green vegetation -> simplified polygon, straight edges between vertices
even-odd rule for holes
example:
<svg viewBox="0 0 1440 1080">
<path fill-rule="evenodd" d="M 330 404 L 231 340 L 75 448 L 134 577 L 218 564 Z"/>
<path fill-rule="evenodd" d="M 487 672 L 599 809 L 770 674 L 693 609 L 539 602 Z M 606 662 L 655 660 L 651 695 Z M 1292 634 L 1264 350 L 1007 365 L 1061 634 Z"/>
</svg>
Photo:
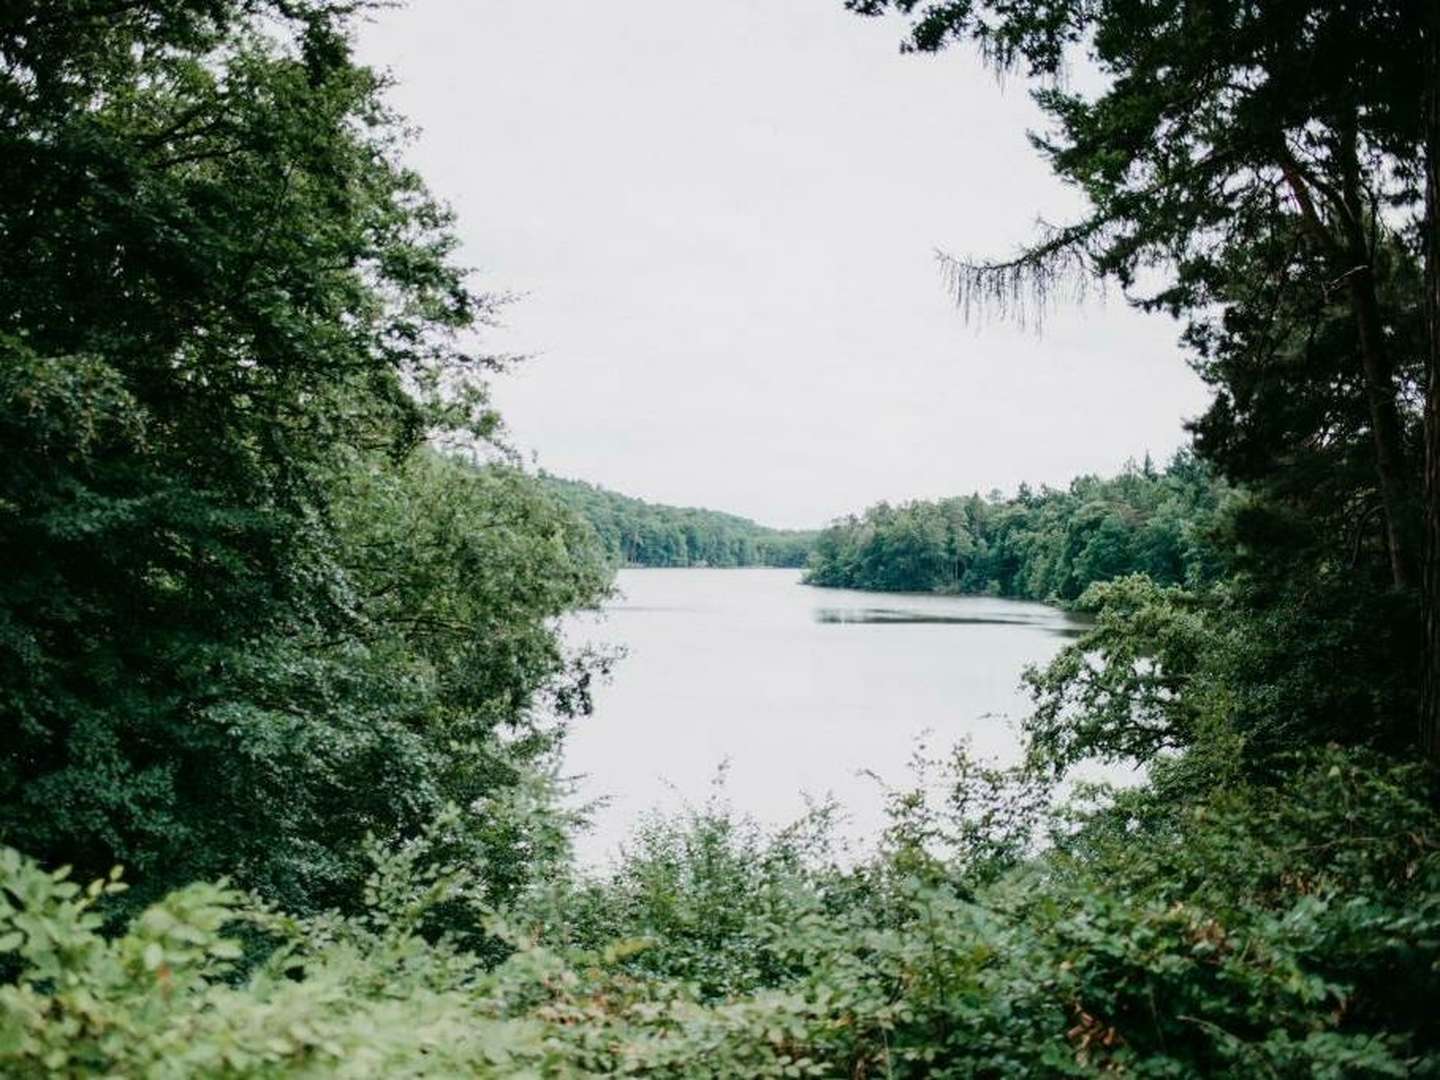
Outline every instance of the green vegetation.
<svg viewBox="0 0 1440 1080">
<path fill-rule="evenodd" d="M 0 479 L 0 725 L 0 836 L 88 876 L 122 862 L 133 869 L 141 899 L 201 877 L 226 875 L 299 913 L 358 904 L 363 877 L 358 845 L 365 835 L 411 836 L 449 802 L 467 805 L 505 789 L 554 737 L 537 703 L 583 708 L 586 663 L 563 657 L 550 631 L 552 617 L 605 596 L 608 573 L 590 535 L 497 452 L 494 465 L 470 470 L 426 448 L 427 436 L 484 442 L 497 430 L 480 380 L 497 362 L 459 351 L 456 338 L 494 310 L 450 260 L 449 216 L 397 162 L 397 125 L 379 103 L 380 80 L 350 61 L 340 7 L 266 5 L 196 2 L 12 6 L 0 35 L 7 75 L 0 101 Z M 478 825 L 467 842 L 478 851 L 500 841 Z"/>
<path fill-rule="evenodd" d="M 1072 222 L 1043 229 L 1032 245 L 999 262 L 946 256 L 940 260 L 962 308 L 1038 321 L 1055 297 L 1111 282 L 1136 307 L 1181 319 L 1192 365 L 1216 391 L 1211 409 L 1194 425 L 1200 454 L 1265 497 L 1263 513 L 1245 524 L 1258 554 L 1290 564 L 1292 582 L 1319 573 L 1327 592 L 1347 564 L 1363 595 L 1391 592 L 1409 597 L 1423 612 L 1404 651 L 1417 690 L 1421 752 L 1440 765 L 1440 469 L 1440 188 L 1440 13 L 1405 0 L 1357 4 L 1296 0 L 1259 4 L 1046 0 L 1016 5 L 996 0 L 845 0 L 845 7 L 868 16 L 897 12 L 913 20 L 906 48 L 927 53 L 968 44 L 997 69 L 1024 73 L 1047 125 L 1033 140 L 1056 174 L 1085 195 L 1087 210 Z M 1081 62 L 1105 74 L 1098 84 L 1071 85 L 1065 74 Z"/>
<path fill-rule="evenodd" d="M 547 492 L 591 524 L 610 559 L 619 565 L 657 567 L 707 566 L 712 567 L 804 567 L 815 539 L 815 532 L 770 529 L 742 517 L 709 510 L 652 504 L 586 483 L 541 474 Z"/>
<path fill-rule="evenodd" d="M 641 825 L 627 856 L 605 875 L 575 870 L 553 751 L 606 659 L 563 651 L 556 618 L 604 599 L 615 558 L 724 563 L 788 559 L 805 544 L 737 520 L 653 507 L 523 472 L 506 453 L 483 381 L 502 365 L 460 347 L 495 310 L 453 263 L 449 216 L 398 163 L 399 127 L 348 46 L 354 5 L 338 0 L 72 0 L 8 5 L 0 22 L 0 690 L 0 1075 L 182 1077 L 546 1075 L 757 1076 L 1440 1076 L 1440 728 L 1440 473 L 1440 7 L 1405 4 L 850 0 L 862 12 L 917 12 L 913 48 L 974 41 L 990 59 L 1034 75 L 1054 129 L 1039 146 L 1090 199 L 1093 214 L 1005 264 L 952 263 L 962 299 L 1013 302 L 1081 273 L 1158 287 L 1137 302 L 1177 314 L 1215 404 L 1195 425 L 1196 456 L 1037 494 L 877 508 L 820 536 L 814 574 L 868 587 L 957 589 L 1063 599 L 1095 613 L 1093 624 L 1030 681 L 1024 760 L 1002 769 L 956 748 L 890 795 L 890 823 L 873 853 L 837 854 L 830 806 L 769 837 L 719 803 Z M 1145 770 L 1126 791 L 1067 787 L 1075 766 L 1099 758 Z M 1109 76 L 1091 97 L 1048 80 L 1084 49 Z"/>
<path fill-rule="evenodd" d="M 1158 584 L 1198 586 L 1213 581 L 1220 566 L 1209 537 L 1225 495 L 1225 486 L 1189 454 L 1179 454 L 1161 475 L 1146 461 L 1143 467 L 1131 467 L 1115 479 L 1078 478 L 1064 491 L 1023 487 L 1014 499 L 971 497 L 891 506 L 883 503 L 833 524 L 819 535 L 805 580 L 813 585 L 896 591 L 937 591 L 985 594 L 1027 599 L 1073 601 L 1091 584 L 1134 573 L 1144 574 Z"/>
<path fill-rule="evenodd" d="M 719 806 L 653 829 L 611 880 L 553 884 L 502 913 L 485 904 L 481 877 L 436 859 L 457 819 L 447 818 L 398 854 L 377 856 L 365 911 L 349 918 L 290 919 L 217 886 L 193 886 L 165 897 L 116 938 L 102 937 L 94 906 L 115 883 L 84 890 L 5 854 L 0 942 L 20 955 L 19 980 L 0 989 L 0 1063 L 11 1075 L 324 1076 L 464 1075 L 843 1076 L 1143 1075 L 1436 1076 L 1440 1063 L 1432 1001 L 1440 986 L 1440 831 L 1416 769 L 1329 751 L 1292 763 L 1282 784 L 1221 788 L 1183 803 L 1137 791 L 1057 834 L 1041 858 L 1022 855 L 1036 821 L 1005 777 L 979 820 L 962 803 L 928 806 L 918 793 L 901 795 L 882 859 L 844 870 L 826 860 L 823 825 L 765 842 Z M 460 912 L 508 944 L 505 960 L 490 965 L 446 930 Z M 961 757 L 952 766 L 953 791 L 974 793 L 981 776 Z M 247 934 L 274 946 L 259 964 L 241 966 Z"/>
</svg>

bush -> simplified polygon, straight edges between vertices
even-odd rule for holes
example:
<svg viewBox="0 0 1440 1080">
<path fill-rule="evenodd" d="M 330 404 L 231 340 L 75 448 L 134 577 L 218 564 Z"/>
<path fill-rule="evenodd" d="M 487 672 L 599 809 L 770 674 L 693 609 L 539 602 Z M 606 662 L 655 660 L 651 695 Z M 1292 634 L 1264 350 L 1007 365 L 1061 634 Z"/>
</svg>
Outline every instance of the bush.
<svg viewBox="0 0 1440 1080">
<path fill-rule="evenodd" d="M 656 822 L 609 877 L 558 881 L 501 910 L 490 907 L 481 875 L 441 863 L 453 816 L 399 850 L 377 851 L 362 915 L 288 918 L 220 885 L 195 885 L 167 895 L 111 939 L 100 934 L 100 912 L 118 879 L 82 888 L 7 850 L 0 862 L 0 945 L 19 966 L 0 994 L 0 1072 L 14 1076 L 563 1075 L 588 1072 L 680 1076 L 1141 1075 L 1440 1076 L 1440 1039 L 1430 1007 L 1440 992 L 1440 823 L 1420 771 L 1374 755 L 1328 750 L 1305 758 L 1282 786 L 1237 785 L 1182 804 L 1165 803 L 1152 787 L 1113 794 L 1103 807 L 1052 821 L 1053 845 L 997 874 L 995 862 L 973 863 L 972 833 L 935 830 L 924 862 L 894 834 L 874 860 L 842 867 L 825 842 L 825 814 L 805 828 L 768 839 L 715 803 L 681 821 Z M 457 905 L 482 922 L 499 948 L 488 961 L 445 930 Z M 977 774 L 967 762 L 954 774 L 968 784 Z"/>
</svg>

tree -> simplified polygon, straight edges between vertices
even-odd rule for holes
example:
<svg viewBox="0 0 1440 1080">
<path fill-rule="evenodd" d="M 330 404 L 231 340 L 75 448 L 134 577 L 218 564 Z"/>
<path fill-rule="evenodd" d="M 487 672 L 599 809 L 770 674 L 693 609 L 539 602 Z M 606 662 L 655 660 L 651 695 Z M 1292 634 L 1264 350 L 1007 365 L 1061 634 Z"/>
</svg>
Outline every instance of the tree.
<svg viewBox="0 0 1440 1080">
<path fill-rule="evenodd" d="M 1434 216 L 1425 219 L 1426 101 L 1434 113 L 1433 21 L 1414 0 L 1148 3 L 1131 0 L 1041 0 L 1019 4 L 975 0 L 849 0 L 847 7 L 868 15 L 894 9 L 914 17 L 908 48 L 929 51 L 970 40 L 998 67 L 1023 66 L 1037 82 L 1036 99 L 1054 123 L 1054 132 L 1033 139 L 1058 172 L 1086 192 L 1092 208 L 1079 222 L 1044 230 L 1037 244 L 1001 263 L 945 260 L 962 305 L 988 302 L 1026 317 L 1036 315 L 1066 281 L 1080 289 L 1094 277 L 1114 279 L 1142 307 L 1188 317 L 1192 336 L 1225 354 L 1229 372 L 1210 367 L 1212 377 L 1262 369 L 1277 350 L 1295 352 L 1295 335 L 1325 322 L 1337 304 L 1348 324 L 1326 363 L 1338 364 L 1360 411 L 1346 422 L 1365 435 L 1391 585 L 1403 591 L 1417 587 L 1422 516 L 1430 533 L 1429 550 L 1440 550 L 1440 481 L 1430 481 L 1422 515 L 1416 432 L 1421 419 L 1409 391 L 1421 352 L 1435 353 L 1440 317 L 1419 335 L 1407 331 L 1420 307 L 1413 289 L 1392 289 L 1408 262 L 1426 261 L 1434 292 Z M 1426 670 L 1440 671 L 1440 573 L 1431 571 L 1426 588 L 1431 638 Z M 1098 68 L 1105 82 L 1094 94 L 1068 88 L 1061 77 L 1076 60 Z M 1421 724 L 1430 733 L 1440 724 L 1440 679 L 1434 679 Z M 1440 427 L 1432 406 L 1426 444 L 1440 448 Z M 1317 379 L 1308 385 L 1333 399 L 1333 388 Z M 1214 308 L 1225 309 L 1225 322 L 1206 324 Z M 1420 740 L 1434 753 L 1440 742 L 1428 733 Z"/>
<path fill-rule="evenodd" d="M 603 573 L 567 517 L 509 473 L 463 474 L 420 449 L 429 436 L 484 442 L 496 431 L 482 379 L 500 365 L 461 346 L 495 308 L 454 263 L 450 216 L 398 160 L 402 129 L 381 102 L 382 80 L 350 58 L 346 20 L 357 5 L 327 0 L 70 0 L 6 5 L 0 21 L 0 265 L 0 605 L 0 834 L 47 859 L 102 873 L 119 860 L 140 870 L 150 891 L 196 876 L 232 873 L 301 909 L 353 901 L 360 884 L 353 845 L 366 831 L 404 837 L 450 798 L 466 806 L 511 782 L 522 754 L 502 755 L 498 726 L 526 730 L 530 706 L 566 678 L 547 621 L 602 594 Z"/>
<path fill-rule="evenodd" d="M 1424 95 L 1424 218 L 1422 223 L 1424 268 L 1424 311 L 1426 321 L 1424 435 L 1425 544 L 1423 573 L 1425 636 L 1425 663 L 1422 679 L 1420 738 L 1422 750 L 1431 762 L 1440 762 L 1440 12 L 1433 3 L 1427 7 L 1429 16 L 1422 28 Z"/>
</svg>

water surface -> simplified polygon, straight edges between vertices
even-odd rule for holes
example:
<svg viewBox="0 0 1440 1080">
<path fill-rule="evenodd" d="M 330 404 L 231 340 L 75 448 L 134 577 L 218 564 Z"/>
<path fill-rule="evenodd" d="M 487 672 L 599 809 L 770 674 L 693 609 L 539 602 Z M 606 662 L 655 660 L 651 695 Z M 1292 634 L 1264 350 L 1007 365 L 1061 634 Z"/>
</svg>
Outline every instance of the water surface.
<svg viewBox="0 0 1440 1080">
<path fill-rule="evenodd" d="M 578 618 L 566 629 L 572 641 L 623 645 L 628 651 L 610 683 L 597 689 L 595 715 L 574 724 L 566 752 L 567 772 L 584 774 L 582 796 L 611 798 L 580 845 L 582 859 L 603 862 L 643 810 L 705 800 L 719 764 L 728 762 L 727 793 L 732 804 L 772 826 L 785 825 L 804 811 L 804 794 L 838 797 L 850 816 L 847 833 L 863 840 L 881 823 L 882 789 L 863 770 L 902 785 L 918 739 L 928 731 L 931 747 L 944 747 L 968 735 L 979 752 L 1013 759 L 1018 745 L 1013 722 L 1029 704 L 1017 681 L 1025 665 L 1045 662 L 1080 628 L 1076 619 L 1046 605 L 989 598 L 859 592 L 800 586 L 798 571 L 761 569 L 639 569 L 620 571 L 618 597 L 601 617 Z"/>
</svg>

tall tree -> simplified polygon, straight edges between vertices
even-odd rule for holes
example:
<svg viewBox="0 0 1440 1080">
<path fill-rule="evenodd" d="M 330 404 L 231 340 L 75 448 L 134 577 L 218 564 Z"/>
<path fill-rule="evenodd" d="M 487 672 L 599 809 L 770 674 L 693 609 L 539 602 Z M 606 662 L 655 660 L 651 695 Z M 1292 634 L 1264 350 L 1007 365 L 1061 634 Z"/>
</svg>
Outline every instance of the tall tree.
<svg viewBox="0 0 1440 1080">
<path fill-rule="evenodd" d="M 1424 524 L 1425 664 L 1422 681 L 1420 731 L 1421 749 L 1432 762 L 1440 763 L 1440 4 L 1427 4 L 1428 18 L 1422 26 L 1424 94 L 1424 207 L 1422 248 L 1424 260 L 1424 308 L 1426 323 L 1424 431 L 1425 435 Z"/>
<path fill-rule="evenodd" d="M 454 476 L 455 467 L 416 463 L 427 435 L 444 431 L 484 440 L 495 428 L 482 379 L 498 365 L 465 349 L 466 336 L 494 307 L 454 262 L 450 215 L 398 159 L 403 129 L 382 103 L 383 80 L 350 57 L 347 0 L 32 0 L 0 8 L 0 565 L 0 834 L 39 855 L 96 872 L 124 860 L 153 883 L 232 871 L 301 908 L 353 898 L 359 835 L 412 831 L 447 798 L 467 806 L 506 779 L 492 732 L 502 722 L 523 726 L 528 701 L 562 670 L 546 621 L 604 588 L 598 562 L 557 510 L 516 482 Z M 422 513 L 446 505 L 449 535 Z"/>
<path fill-rule="evenodd" d="M 1023 316 L 1035 315 L 1067 280 L 1079 287 L 1095 276 L 1117 280 L 1138 305 L 1204 322 L 1213 308 L 1241 309 L 1249 326 L 1227 344 L 1253 371 L 1296 326 L 1295 314 L 1343 305 L 1353 338 L 1343 354 L 1352 359 L 1391 584 L 1404 591 L 1420 585 L 1419 413 L 1409 372 L 1417 370 L 1416 339 L 1402 329 L 1417 306 L 1415 294 L 1385 296 L 1394 255 L 1419 261 L 1417 221 L 1422 215 L 1427 21 L 1432 5 L 1413 0 L 1210 0 L 1152 3 L 1135 0 L 1037 0 L 1018 4 L 987 0 L 848 0 L 849 8 L 870 16 L 894 9 L 913 17 L 907 48 L 930 51 L 968 40 L 996 65 L 1024 67 L 1036 82 L 1035 96 L 1055 128 L 1033 139 L 1059 174 L 1079 185 L 1092 207 L 1081 221 L 1046 230 L 1037 243 L 1004 263 L 945 260 L 961 303 L 989 303 Z M 1088 92 L 1067 87 L 1064 74 L 1076 62 L 1098 68 L 1100 90 Z M 1440 583 L 1431 582 L 1426 606 L 1440 608 Z M 1244 261 L 1249 289 L 1234 270 Z"/>
</svg>

